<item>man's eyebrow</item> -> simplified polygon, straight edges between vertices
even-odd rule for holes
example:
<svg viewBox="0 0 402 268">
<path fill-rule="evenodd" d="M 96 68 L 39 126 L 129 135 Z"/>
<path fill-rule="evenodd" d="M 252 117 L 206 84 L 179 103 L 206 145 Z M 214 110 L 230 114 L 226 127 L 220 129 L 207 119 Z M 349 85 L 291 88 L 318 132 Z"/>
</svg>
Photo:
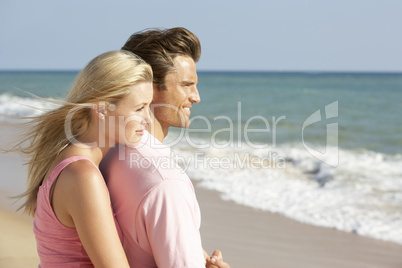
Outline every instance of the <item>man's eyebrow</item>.
<svg viewBox="0 0 402 268">
<path fill-rule="evenodd" d="M 196 84 L 196 82 L 194 81 L 184 80 L 180 83 L 183 84 L 188 84 L 186 85 Z"/>
</svg>

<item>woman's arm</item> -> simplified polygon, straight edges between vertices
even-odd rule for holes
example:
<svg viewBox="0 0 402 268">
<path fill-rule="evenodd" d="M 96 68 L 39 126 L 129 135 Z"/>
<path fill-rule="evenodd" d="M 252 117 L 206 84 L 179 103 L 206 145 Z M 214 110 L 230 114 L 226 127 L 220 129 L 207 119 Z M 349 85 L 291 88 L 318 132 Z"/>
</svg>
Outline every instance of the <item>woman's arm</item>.
<svg viewBox="0 0 402 268">
<path fill-rule="evenodd" d="M 75 227 L 78 233 L 80 239 L 87 253 L 95 267 L 130 267 L 123 250 L 116 228 L 107 189 L 102 177 L 97 169 L 88 161 L 78 161 L 68 166 L 60 175 L 54 189 L 52 201 L 54 211 L 60 222 L 69 227 Z"/>
</svg>

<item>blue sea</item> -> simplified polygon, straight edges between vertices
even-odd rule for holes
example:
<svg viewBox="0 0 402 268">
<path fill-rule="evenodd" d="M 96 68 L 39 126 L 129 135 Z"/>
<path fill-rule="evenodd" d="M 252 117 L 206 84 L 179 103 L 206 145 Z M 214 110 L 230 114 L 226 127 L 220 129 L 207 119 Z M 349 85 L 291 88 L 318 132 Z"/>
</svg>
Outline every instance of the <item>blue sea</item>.
<svg viewBox="0 0 402 268">
<path fill-rule="evenodd" d="M 280 214 L 295 220 L 318 226 L 323 226 L 402 244 L 402 73 L 335 73 L 313 72 L 198 72 L 201 103 L 192 105 L 191 114 L 192 124 L 188 130 L 172 128 L 165 142 L 172 146 L 175 157 L 192 179 L 199 181 L 199 186 L 220 192 L 222 198 L 255 208 Z M 50 105 L 34 98 L 24 91 L 46 98 L 59 99 L 65 96 L 78 72 L 11 72 L 0 72 L 0 114 L 27 116 L 40 113 L 35 107 L 48 109 Z"/>
</svg>

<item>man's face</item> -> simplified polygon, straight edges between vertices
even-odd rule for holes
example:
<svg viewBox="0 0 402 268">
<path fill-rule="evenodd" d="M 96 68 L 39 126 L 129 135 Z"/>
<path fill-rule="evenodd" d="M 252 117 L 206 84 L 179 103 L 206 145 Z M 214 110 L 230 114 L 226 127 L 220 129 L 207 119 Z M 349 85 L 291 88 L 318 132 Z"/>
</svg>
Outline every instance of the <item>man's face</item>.
<svg viewBox="0 0 402 268">
<path fill-rule="evenodd" d="M 191 57 L 185 56 L 178 56 L 174 58 L 175 71 L 168 74 L 165 78 L 165 90 L 157 90 L 154 86 L 154 95 L 152 105 L 156 119 L 159 121 L 163 128 L 172 126 L 175 127 L 184 127 L 186 128 L 190 126 L 190 109 L 193 103 L 197 103 L 200 102 L 200 98 L 197 87 L 198 80 L 195 63 Z"/>
</svg>

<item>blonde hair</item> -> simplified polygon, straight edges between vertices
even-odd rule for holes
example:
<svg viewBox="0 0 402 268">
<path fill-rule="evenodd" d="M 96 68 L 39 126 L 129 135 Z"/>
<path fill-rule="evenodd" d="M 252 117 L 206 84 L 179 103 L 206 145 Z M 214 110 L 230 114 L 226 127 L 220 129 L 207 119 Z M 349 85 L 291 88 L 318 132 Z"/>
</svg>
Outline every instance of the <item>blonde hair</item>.
<svg viewBox="0 0 402 268">
<path fill-rule="evenodd" d="M 79 73 L 65 102 L 62 102 L 60 107 L 33 118 L 27 124 L 31 127 L 28 132 L 11 150 L 23 152 L 29 158 L 28 165 L 28 186 L 26 191 L 17 197 L 27 197 L 21 208 L 26 214 L 34 215 L 37 193 L 49 170 L 51 163 L 60 152 L 70 144 L 71 138 L 66 135 L 65 130 L 65 119 L 75 109 L 74 115 L 70 120 L 69 125 L 71 133 L 74 137 L 80 137 L 87 131 L 91 120 L 91 108 L 100 102 L 111 104 L 115 104 L 129 93 L 130 87 L 141 82 L 152 82 L 152 69 L 147 63 L 133 53 L 126 51 L 111 51 L 100 55 L 90 61 L 84 69 Z M 28 141 L 28 145 L 22 146 Z"/>
</svg>

